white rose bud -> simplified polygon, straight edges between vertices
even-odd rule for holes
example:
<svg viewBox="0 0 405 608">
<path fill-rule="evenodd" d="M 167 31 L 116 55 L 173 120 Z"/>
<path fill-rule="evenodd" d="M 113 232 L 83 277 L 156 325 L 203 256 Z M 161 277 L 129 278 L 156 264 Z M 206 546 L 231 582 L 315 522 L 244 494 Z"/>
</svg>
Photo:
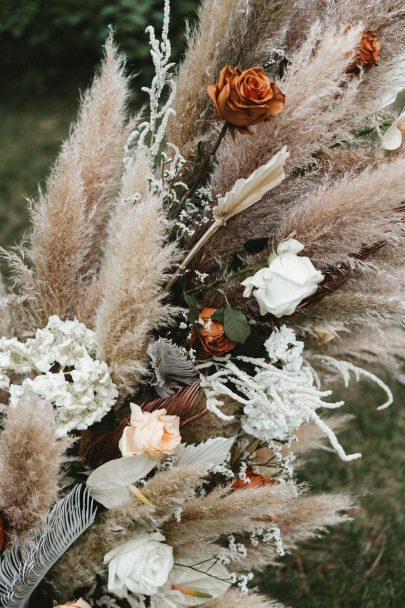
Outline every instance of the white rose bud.
<svg viewBox="0 0 405 608">
<path fill-rule="evenodd" d="M 133 539 L 121 545 L 107 553 L 104 558 L 104 563 L 108 564 L 108 590 L 121 598 L 126 598 L 129 592 L 151 596 L 156 593 L 159 587 L 165 584 L 174 563 L 172 547 L 161 542 L 166 538 L 159 533 L 143 533 L 138 535 Z"/>
<path fill-rule="evenodd" d="M 315 293 L 320 282 L 324 279 L 324 275 L 316 270 L 309 258 L 296 255 L 305 248 L 299 241 L 289 238 L 279 244 L 277 250 L 277 255 L 271 259 L 268 267 L 261 270 L 241 283 L 245 288 L 243 297 L 251 297 L 252 291 L 259 304 L 261 316 L 269 313 L 278 318 L 292 314 L 300 303 L 307 297 Z"/>
</svg>

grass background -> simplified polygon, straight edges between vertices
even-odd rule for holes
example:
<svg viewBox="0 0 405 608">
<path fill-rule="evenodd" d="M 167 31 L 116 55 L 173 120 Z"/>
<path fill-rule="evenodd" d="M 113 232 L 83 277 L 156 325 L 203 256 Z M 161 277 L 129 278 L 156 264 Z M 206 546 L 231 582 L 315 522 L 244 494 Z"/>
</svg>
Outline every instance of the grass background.
<svg viewBox="0 0 405 608">
<path fill-rule="evenodd" d="M 324 536 L 303 545 L 292 555 L 282 559 L 279 567 L 260 576 L 259 582 L 262 590 L 294 608 L 405 608 L 405 551 L 404 481 L 405 465 L 403 455 L 405 416 L 402 406 L 405 395 L 405 389 L 397 384 L 395 388 L 396 403 L 388 410 L 376 412 L 380 397 L 379 390 L 363 383 L 357 390 L 351 392 L 345 411 L 355 414 L 354 419 L 340 437 L 345 449 L 363 452 L 363 459 L 350 463 L 342 463 L 334 453 L 318 452 L 299 472 L 299 480 L 311 481 L 312 491 L 348 491 L 357 497 L 358 508 L 351 523 L 332 530 Z M 25 197 L 35 197 L 38 185 L 45 179 L 61 142 L 68 132 L 68 126 L 76 111 L 80 86 L 89 78 L 93 65 L 78 79 L 53 85 L 41 85 L 39 94 L 36 86 L 25 83 L 23 88 L 14 85 L 0 98 L 0 246 L 8 247 L 20 241 L 28 224 L 28 212 Z"/>
</svg>

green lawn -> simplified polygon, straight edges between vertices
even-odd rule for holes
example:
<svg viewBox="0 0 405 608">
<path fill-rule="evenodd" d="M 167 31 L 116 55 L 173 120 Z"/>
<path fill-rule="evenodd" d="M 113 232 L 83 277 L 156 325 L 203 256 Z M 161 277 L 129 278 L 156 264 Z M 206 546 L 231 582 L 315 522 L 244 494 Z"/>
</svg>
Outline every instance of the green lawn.
<svg viewBox="0 0 405 608">
<path fill-rule="evenodd" d="M 352 463 L 342 463 L 334 453 L 318 452 L 300 473 L 300 480 L 310 480 L 314 491 L 349 491 L 358 497 L 359 509 L 353 522 L 334 530 L 322 538 L 306 544 L 297 553 L 282 560 L 280 568 L 270 570 L 261 580 L 262 588 L 288 605 L 297 608 L 400 608 L 405 606 L 405 553 L 402 547 L 405 537 L 403 480 L 404 476 L 403 450 L 404 424 L 404 411 L 401 407 L 405 394 L 404 388 L 398 388 L 396 403 L 390 409 L 380 412 L 375 411 L 380 395 L 370 387 L 363 385 L 346 409 L 357 416 L 340 438 L 347 451 L 363 451 L 363 459 Z M 23 196 L 35 196 L 38 182 L 43 182 L 60 143 L 67 134 L 69 123 L 75 112 L 78 93 L 69 97 L 30 99 L 1 105 L 0 139 L 1 143 L 0 168 L 0 245 L 8 246 L 20 240 L 27 225 L 27 207 Z"/>
</svg>

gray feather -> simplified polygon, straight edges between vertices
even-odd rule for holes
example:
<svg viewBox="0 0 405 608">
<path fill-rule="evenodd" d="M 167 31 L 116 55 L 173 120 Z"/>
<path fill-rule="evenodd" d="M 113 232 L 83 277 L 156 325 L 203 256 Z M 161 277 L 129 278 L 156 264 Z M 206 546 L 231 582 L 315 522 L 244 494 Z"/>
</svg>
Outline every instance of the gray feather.
<svg viewBox="0 0 405 608">
<path fill-rule="evenodd" d="M 50 569 L 75 541 L 94 521 L 97 509 L 96 504 L 90 496 L 86 487 L 77 485 L 70 493 L 56 503 L 48 515 L 42 530 L 35 535 L 29 544 L 20 547 L 16 545 L 4 552 L 0 561 L 0 608 L 20 608 L 27 605 L 29 597 Z"/>
<path fill-rule="evenodd" d="M 162 396 L 166 397 L 173 394 L 172 384 L 188 385 L 194 382 L 196 375 L 193 362 L 189 359 L 184 351 L 170 340 L 161 337 L 149 346 L 148 351 L 156 377 L 156 391 Z"/>
</svg>

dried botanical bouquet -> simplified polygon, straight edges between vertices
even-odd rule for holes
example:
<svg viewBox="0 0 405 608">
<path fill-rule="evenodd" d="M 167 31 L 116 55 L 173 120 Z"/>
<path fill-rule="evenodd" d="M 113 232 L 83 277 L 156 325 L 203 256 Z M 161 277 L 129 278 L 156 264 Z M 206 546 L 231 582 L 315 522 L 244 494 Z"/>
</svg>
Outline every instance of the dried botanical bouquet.
<svg viewBox="0 0 405 608">
<path fill-rule="evenodd" d="M 170 59 L 169 0 L 165 0 L 162 35 L 148 27 L 155 77 L 147 90 L 150 106 L 135 117 L 127 118 L 128 77 L 111 35 L 101 70 L 81 101 L 79 115 L 37 200 L 31 203 L 32 231 L 22 247 L 2 254 L 10 268 L 10 291 L 2 290 L 0 314 L 0 606 L 4 608 L 71 606 L 78 608 L 175 608 L 204 605 L 208 608 L 275 608 L 281 604 L 255 592 L 254 573 L 274 564 L 300 542 L 350 517 L 351 497 L 338 494 L 313 494 L 294 481 L 294 472 L 310 450 L 330 446 L 343 461 L 358 459 L 337 440 L 336 431 L 351 417 L 327 415 L 345 404 L 331 395 L 335 386 L 365 377 L 381 392 L 381 409 L 393 403 L 391 391 L 376 373 L 397 373 L 404 353 L 403 263 L 405 163 L 402 134 L 405 129 L 404 6 L 402 0 L 310 0 L 300 1 L 204 0 L 184 58 L 177 70 Z"/>
</svg>

